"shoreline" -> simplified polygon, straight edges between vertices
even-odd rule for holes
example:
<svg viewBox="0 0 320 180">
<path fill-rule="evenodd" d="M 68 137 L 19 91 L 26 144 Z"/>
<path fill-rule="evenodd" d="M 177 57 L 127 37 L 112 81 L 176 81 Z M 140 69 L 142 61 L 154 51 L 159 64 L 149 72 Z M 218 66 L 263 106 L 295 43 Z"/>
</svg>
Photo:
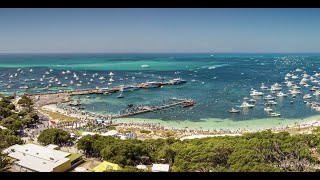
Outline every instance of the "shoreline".
<svg viewBox="0 0 320 180">
<path fill-rule="evenodd" d="M 259 132 L 269 130 L 276 133 L 286 131 L 292 134 L 301 133 L 311 133 L 312 129 L 316 127 L 320 126 L 320 119 L 319 121 L 317 117 L 310 117 L 303 120 L 291 120 L 291 125 L 281 126 L 270 128 L 258 128 L 254 129 L 249 127 L 243 129 L 239 128 L 235 129 L 230 128 L 228 129 L 209 129 L 193 128 L 189 125 L 195 122 L 188 122 L 188 128 L 176 127 L 171 127 L 169 121 L 156 120 L 133 118 L 125 118 L 113 120 L 117 128 L 123 131 L 130 129 L 135 131 L 139 131 L 141 129 L 152 131 L 152 135 L 160 137 L 164 135 L 165 137 L 167 133 L 172 133 L 172 136 L 179 138 L 190 136 L 195 138 L 203 136 L 212 135 L 229 135 L 242 134 L 252 132 Z M 41 107 L 45 110 L 50 111 L 79 119 L 81 121 L 92 120 L 101 115 L 94 113 L 94 117 L 81 114 L 77 111 L 69 112 L 67 110 L 60 108 L 55 104 L 51 104 L 49 105 L 45 105 Z M 250 120 L 240 123 L 251 123 L 247 121 L 264 121 L 262 120 Z M 276 119 L 271 118 L 272 121 L 276 121 Z M 187 125 L 181 122 L 180 124 Z M 174 123 L 171 121 L 171 125 Z M 279 121 L 284 121 L 283 119 Z M 204 123 L 203 121 L 199 123 Z M 236 121 L 232 123 L 237 123 Z"/>
</svg>

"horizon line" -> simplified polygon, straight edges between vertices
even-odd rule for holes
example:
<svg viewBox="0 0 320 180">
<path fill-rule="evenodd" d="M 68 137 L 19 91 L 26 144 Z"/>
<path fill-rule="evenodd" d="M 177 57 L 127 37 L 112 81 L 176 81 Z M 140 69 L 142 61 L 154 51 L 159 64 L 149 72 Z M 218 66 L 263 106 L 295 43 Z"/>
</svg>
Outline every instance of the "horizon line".
<svg viewBox="0 0 320 180">
<path fill-rule="evenodd" d="M 319 52 L 0 52 L 0 54 L 320 54 L 320 50 Z"/>
</svg>

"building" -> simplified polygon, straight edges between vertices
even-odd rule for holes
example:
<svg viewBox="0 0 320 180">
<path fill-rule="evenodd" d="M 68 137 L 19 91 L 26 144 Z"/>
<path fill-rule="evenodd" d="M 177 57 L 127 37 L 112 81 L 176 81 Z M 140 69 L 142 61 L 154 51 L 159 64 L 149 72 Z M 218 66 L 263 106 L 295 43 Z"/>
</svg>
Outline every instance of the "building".
<svg viewBox="0 0 320 180">
<path fill-rule="evenodd" d="M 57 150 L 53 149 L 54 147 L 53 145 L 46 147 L 34 144 L 26 144 L 22 145 L 14 145 L 4 150 L 4 153 L 8 153 L 8 156 L 14 159 L 15 161 L 12 167 L 13 171 L 24 172 L 62 172 L 66 171 L 77 164 L 82 161 L 82 157 L 80 154 L 76 154 Z"/>
<path fill-rule="evenodd" d="M 170 168 L 169 164 L 153 164 L 152 167 L 152 172 L 169 172 L 169 168 Z"/>
<path fill-rule="evenodd" d="M 103 162 L 97 166 L 92 169 L 92 171 L 97 172 L 103 172 L 109 170 L 119 170 L 122 168 L 117 164 L 112 163 L 105 161 Z"/>
</svg>

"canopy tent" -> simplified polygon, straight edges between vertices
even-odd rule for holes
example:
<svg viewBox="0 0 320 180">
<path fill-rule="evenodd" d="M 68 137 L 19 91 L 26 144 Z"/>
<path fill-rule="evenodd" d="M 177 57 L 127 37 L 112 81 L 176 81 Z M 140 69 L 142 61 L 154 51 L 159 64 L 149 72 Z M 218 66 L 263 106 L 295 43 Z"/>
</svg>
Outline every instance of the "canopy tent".
<svg viewBox="0 0 320 180">
<path fill-rule="evenodd" d="M 107 170 L 119 170 L 122 168 L 117 164 L 112 163 L 105 161 L 103 162 L 97 166 L 92 169 L 95 172 L 103 172 Z"/>
</svg>

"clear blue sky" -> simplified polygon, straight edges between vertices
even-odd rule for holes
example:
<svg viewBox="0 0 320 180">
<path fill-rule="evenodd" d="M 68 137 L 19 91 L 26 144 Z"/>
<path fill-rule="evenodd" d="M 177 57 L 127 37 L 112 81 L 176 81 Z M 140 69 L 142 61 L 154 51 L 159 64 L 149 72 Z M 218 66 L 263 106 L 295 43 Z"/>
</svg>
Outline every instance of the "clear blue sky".
<svg viewBox="0 0 320 180">
<path fill-rule="evenodd" d="M 320 52 L 320 9 L 234 9 L 229 9 L 0 9 L 0 53 L 11 53 L 20 52 L 24 53 L 63 52 L 213 52 Z"/>
</svg>

